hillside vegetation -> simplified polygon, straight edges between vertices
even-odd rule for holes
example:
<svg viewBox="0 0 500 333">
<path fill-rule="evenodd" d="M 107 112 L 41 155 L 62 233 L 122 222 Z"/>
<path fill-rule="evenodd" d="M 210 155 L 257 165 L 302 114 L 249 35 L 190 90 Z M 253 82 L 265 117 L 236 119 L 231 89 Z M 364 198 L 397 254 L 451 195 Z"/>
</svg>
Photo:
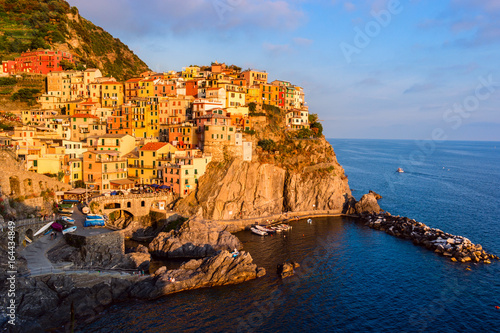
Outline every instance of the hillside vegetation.
<svg viewBox="0 0 500 333">
<path fill-rule="evenodd" d="M 99 68 L 106 75 L 115 77 L 119 80 L 125 80 L 136 75 L 141 72 L 148 70 L 148 66 L 140 59 L 122 42 L 91 22 L 81 17 L 76 7 L 71 7 L 66 1 L 60 0 L 0 0 L 0 60 L 11 60 L 25 51 L 41 48 L 51 48 L 71 52 L 77 59 L 77 63 L 85 65 L 89 68 Z"/>
</svg>

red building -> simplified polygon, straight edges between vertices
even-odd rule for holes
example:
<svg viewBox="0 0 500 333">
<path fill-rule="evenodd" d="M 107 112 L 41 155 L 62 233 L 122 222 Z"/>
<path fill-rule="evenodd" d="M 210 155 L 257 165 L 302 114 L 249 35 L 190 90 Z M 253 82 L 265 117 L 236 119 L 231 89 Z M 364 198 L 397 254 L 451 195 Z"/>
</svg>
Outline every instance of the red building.
<svg viewBox="0 0 500 333">
<path fill-rule="evenodd" d="M 2 61 L 2 71 L 11 75 L 21 72 L 27 73 L 46 74 L 55 71 L 62 71 L 63 69 L 59 63 L 63 60 L 74 63 L 72 54 L 68 52 L 45 50 L 38 50 L 36 51 L 30 51 L 22 53 L 21 56 L 12 61 Z"/>
</svg>

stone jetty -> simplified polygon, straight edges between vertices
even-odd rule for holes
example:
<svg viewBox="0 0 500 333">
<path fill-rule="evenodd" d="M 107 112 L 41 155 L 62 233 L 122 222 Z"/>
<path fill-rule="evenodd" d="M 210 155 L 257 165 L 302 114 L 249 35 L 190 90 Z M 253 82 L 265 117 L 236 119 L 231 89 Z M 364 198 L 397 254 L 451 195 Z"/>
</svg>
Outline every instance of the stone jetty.
<svg viewBox="0 0 500 333">
<path fill-rule="evenodd" d="M 498 256 L 486 252 L 480 244 L 474 244 L 468 239 L 462 236 L 456 236 L 428 226 L 422 223 L 406 217 L 392 216 L 388 213 L 383 214 L 371 214 L 361 215 L 361 218 L 366 221 L 365 225 L 377 230 L 384 231 L 389 234 L 398 237 L 412 240 L 415 245 L 420 245 L 439 254 L 450 258 L 451 261 L 465 263 L 472 262 L 490 264 L 492 260 L 499 260 Z"/>
</svg>

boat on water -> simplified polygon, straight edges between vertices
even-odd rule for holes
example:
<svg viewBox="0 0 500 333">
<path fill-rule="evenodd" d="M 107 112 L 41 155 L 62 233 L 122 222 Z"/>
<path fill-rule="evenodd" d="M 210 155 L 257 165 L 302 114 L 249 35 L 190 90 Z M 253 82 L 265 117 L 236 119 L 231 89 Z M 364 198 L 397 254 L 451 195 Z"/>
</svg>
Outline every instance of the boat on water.
<svg viewBox="0 0 500 333">
<path fill-rule="evenodd" d="M 269 227 L 258 225 L 253 226 L 255 227 L 255 228 L 268 233 L 275 233 L 275 230 Z"/>
<path fill-rule="evenodd" d="M 311 224 L 312 223 L 312 219 L 309 219 L 308 218 L 307 223 Z"/>
<path fill-rule="evenodd" d="M 67 228 L 62 231 L 63 234 L 70 233 L 76 231 L 77 227 L 78 226 L 74 226 Z"/>
<path fill-rule="evenodd" d="M 64 215 L 61 219 L 67 223 L 72 224 L 76 223 L 74 222 L 76 221 L 72 218 L 65 216 Z"/>
<path fill-rule="evenodd" d="M 36 236 L 42 233 L 46 230 L 52 225 L 53 221 L 52 221 L 48 223 L 38 230 L 33 236 Z"/>
<path fill-rule="evenodd" d="M 404 173 L 404 170 L 402 168 L 398 168 L 397 171 L 399 173 Z"/>
<path fill-rule="evenodd" d="M 265 236 L 269 234 L 265 231 L 263 231 L 254 227 L 251 227 L 250 230 L 255 234 L 263 236 Z"/>
</svg>

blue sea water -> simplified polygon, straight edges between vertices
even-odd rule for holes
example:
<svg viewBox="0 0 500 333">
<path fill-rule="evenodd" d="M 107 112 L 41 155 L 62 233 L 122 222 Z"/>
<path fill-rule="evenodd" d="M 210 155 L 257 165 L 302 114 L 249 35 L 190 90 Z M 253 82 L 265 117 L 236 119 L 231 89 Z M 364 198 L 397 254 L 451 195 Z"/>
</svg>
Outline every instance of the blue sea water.
<svg viewBox="0 0 500 333">
<path fill-rule="evenodd" d="M 500 305 L 500 261 L 489 265 L 466 265 L 452 262 L 410 242 L 368 228 L 351 218 L 316 218 L 311 225 L 301 221 L 294 223 L 291 231 L 278 236 L 262 237 L 244 231 L 237 234 L 258 265 L 267 268 L 266 277 L 238 285 L 196 290 L 170 295 L 154 301 L 136 301 L 117 304 L 104 311 L 93 324 L 77 327 L 82 332 L 352 332 L 498 332 L 500 327 L 500 311 L 494 308 Z M 481 244 L 490 252 L 500 255 L 500 142 L 467 142 L 417 143 L 413 141 L 330 139 L 340 163 L 344 166 L 354 196 L 358 199 L 370 189 L 384 196 L 379 202 L 382 208 L 394 214 L 407 216 L 447 232 L 468 237 L 472 242 Z M 294 277 L 282 280 L 276 276 L 276 265 L 286 260 L 294 260 L 302 264 Z M 395 173 L 397 167 L 402 167 L 406 173 Z"/>
</svg>

